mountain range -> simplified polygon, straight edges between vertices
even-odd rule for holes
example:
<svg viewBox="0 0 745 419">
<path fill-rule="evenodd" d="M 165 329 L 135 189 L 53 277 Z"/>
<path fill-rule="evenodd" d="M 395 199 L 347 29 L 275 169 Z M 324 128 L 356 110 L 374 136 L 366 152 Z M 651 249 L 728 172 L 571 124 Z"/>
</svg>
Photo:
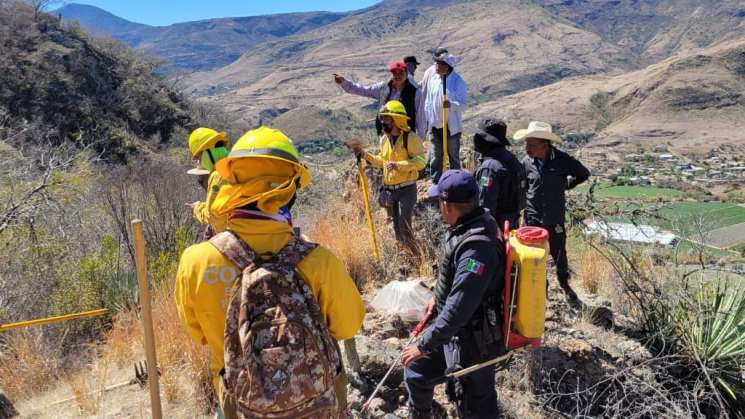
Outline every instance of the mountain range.
<svg viewBox="0 0 745 419">
<path fill-rule="evenodd" d="M 387 80 L 386 63 L 413 53 L 428 67 L 432 50 L 445 45 L 462 59 L 456 69 L 469 84 L 469 109 L 466 113 L 467 127 L 473 127 L 476 119 L 487 115 L 505 118 L 511 126 L 541 117 L 564 130 L 580 132 L 594 138 L 593 145 L 616 144 L 619 139 L 666 144 L 682 152 L 705 151 L 726 143 L 745 144 L 745 135 L 739 134 L 745 103 L 742 99 L 744 78 L 740 65 L 745 33 L 745 3 L 735 0 L 386 0 L 366 9 L 344 13 L 323 12 L 216 19 L 181 23 L 165 27 L 151 27 L 121 20 L 83 17 L 73 4 L 61 10 L 68 19 L 77 19 L 95 33 L 105 33 L 166 60 L 167 69 L 190 72 L 185 82 L 186 92 L 208 102 L 220 103 L 234 119 L 253 124 L 292 109 L 297 110 L 278 122 L 297 119 L 289 125 L 300 127 L 305 118 L 339 114 L 317 109 L 342 110 L 355 116 L 354 127 L 373 117 L 374 107 L 370 100 L 345 94 L 332 82 L 332 72 L 363 83 Z"/>
<path fill-rule="evenodd" d="M 71 3 L 53 12 L 62 15 L 63 21 L 77 21 L 93 34 L 110 36 L 126 43 L 133 48 L 139 49 L 164 60 L 166 71 L 207 71 L 230 64 L 248 50 L 262 42 L 305 32 L 337 21 L 347 15 L 343 13 L 317 12 L 281 14 L 265 16 L 208 19 L 165 26 L 152 26 L 131 22 L 93 6 Z"/>
</svg>

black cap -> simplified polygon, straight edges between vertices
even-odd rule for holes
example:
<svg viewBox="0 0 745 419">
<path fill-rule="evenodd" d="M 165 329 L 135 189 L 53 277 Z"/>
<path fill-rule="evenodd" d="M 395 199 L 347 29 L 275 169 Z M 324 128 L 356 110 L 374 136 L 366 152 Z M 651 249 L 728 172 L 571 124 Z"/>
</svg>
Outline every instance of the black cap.
<svg viewBox="0 0 745 419">
<path fill-rule="evenodd" d="M 417 60 L 415 56 L 406 56 L 403 61 L 405 62 L 403 63 L 413 63 L 417 65 L 421 64 L 417 61 Z"/>
<path fill-rule="evenodd" d="M 450 169 L 444 173 L 437 184 L 431 186 L 428 191 L 427 195 L 429 199 L 433 199 L 437 198 L 452 203 L 465 203 L 472 202 L 478 196 L 479 188 L 475 178 L 468 172 L 464 170 L 454 170 Z"/>
<path fill-rule="evenodd" d="M 509 145 L 510 143 L 506 136 L 507 129 L 506 125 L 503 121 L 494 119 L 483 119 L 478 126 L 479 131 L 474 136 L 480 136 L 488 143 Z"/>
</svg>

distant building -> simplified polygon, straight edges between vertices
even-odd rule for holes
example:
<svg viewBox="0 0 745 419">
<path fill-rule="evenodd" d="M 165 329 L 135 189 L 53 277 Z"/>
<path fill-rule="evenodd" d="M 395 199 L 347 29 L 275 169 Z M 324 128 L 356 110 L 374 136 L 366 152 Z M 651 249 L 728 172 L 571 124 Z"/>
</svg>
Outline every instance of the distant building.
<svg viewBox="0 0 745 419">
<path fill-rule="evenodd" d="M 675 159 L 675 157 L 671 154 L 661 154 L 658 156 L 659 160 L 666 161 L 671 161 Z"/>
<path fill-rule="evenodd" d="M 604 222 L 590 221 L 585 223 L 584 230 L 586 234 L 599 236 L 608 241 L 646 245 L 656 245 L 668 247 L 673 247 L 678 243 L 679 239 L 673 233 L 661 230 L 656 227 L 647 225 L 637 225 L 629 223 L 615 222 L 606 223 Z"/>
</svg>

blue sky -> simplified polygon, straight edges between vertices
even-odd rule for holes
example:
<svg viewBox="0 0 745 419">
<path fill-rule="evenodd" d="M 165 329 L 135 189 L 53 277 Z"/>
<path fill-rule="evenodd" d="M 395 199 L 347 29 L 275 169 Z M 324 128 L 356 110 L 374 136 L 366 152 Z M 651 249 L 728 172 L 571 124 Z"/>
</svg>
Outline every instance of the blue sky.
<svg viewBox="0 0 745 419">
<path fill-rule="evenodd" d="M 379 2 L 381 0 L 347 0 L 343 1 L 325 0 L 156 0 L 101 0 L 79 1 L 73 0 L 68 2 L 93 5 L 130 21 L 154 25 L 165 25 L 180 22 L 220 17 L 246 16 L 303 11 L 348 11 L 367 7 Z"/>
</svg>

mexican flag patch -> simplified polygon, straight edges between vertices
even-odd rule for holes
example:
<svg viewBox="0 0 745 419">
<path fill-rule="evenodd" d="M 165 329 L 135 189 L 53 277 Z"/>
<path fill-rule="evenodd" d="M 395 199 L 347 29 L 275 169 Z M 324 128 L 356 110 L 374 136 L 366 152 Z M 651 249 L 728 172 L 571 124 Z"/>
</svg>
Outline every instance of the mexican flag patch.
<svg viewBox="0 0 745 419">
<path fill-rule="evenodd" d="M 467 260 L 466 267 L 466 271 L 473 273 L 477 275 L 482 276 L 485 270 L 485 265 L 482 263 L 471 258 L 470 258 L 468 259 Z"/>
<path fill-rule="evenodd" d="M 480 180 L 480 185 L 483 189 L 485 187 L 490 189 L 493 183 L 492 178 L 488 176 L 482 176 Z"/>
</svg>

